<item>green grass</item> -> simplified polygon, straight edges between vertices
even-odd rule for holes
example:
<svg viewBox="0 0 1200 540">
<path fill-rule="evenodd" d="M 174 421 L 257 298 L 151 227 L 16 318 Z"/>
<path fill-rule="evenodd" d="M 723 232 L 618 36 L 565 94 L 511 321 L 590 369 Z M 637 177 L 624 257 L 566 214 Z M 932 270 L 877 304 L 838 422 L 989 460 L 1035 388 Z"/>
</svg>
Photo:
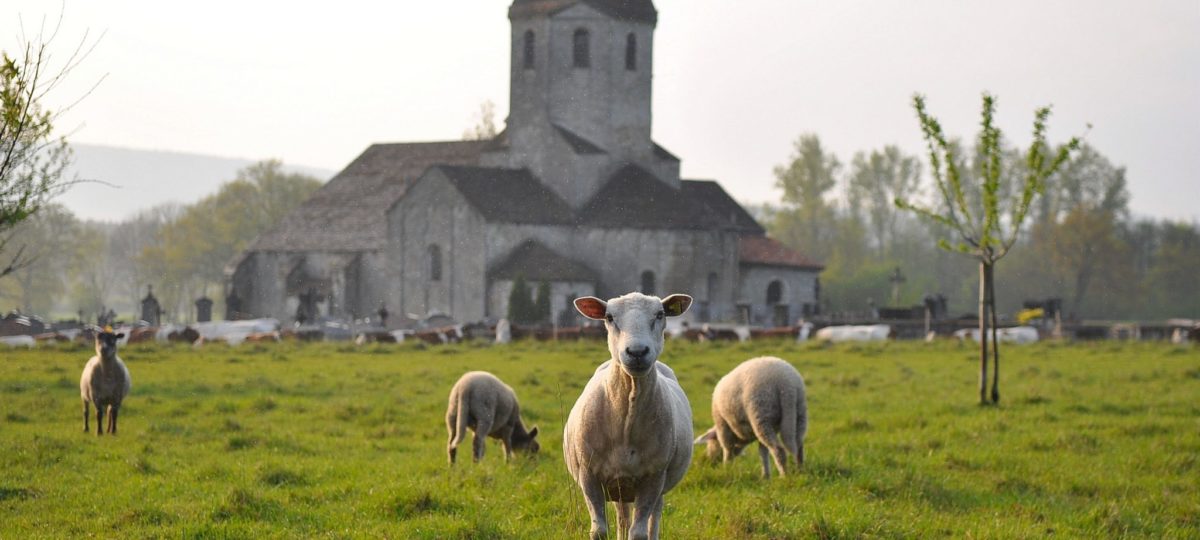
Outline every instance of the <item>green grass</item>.
<svg viewBox="0 0 1200 540">
<path fill-rule="evenodd" d="M 134 377 L 134 390 L 121 412 L 119 437 L 84 435 L 76 381 L 90 350 L 70 346 L 29 351 L 0 350 L 0 538 L 150 537 L 211 538 L 383 537 L 396 538 L 585 538 L 588 518 L 577 489 L 565 472 L 560 452 L 562 422 L 592 370 L 606 355 L 601 342 L 556 344 L 422 346 L 276 345 L 127 348 L 121 352 Z M 902 343 L 830 347 L 761 341 L 753 344 L 668 344 L 664 360 L 673 366 L 692 402 L 697 432 L 708 428 L 711 387 L 731 367 L 752 356 L 771 354 L 790 360 L 808 380 L 810 416 L 806 469 L 784 479 L 760 480 L 755 448 L 724 468 L 698 457 L 684 480 L 665 500 L 664 538 L 870 538 L 1200 537 L 1200 351 L 1155 344 L 1038 345 L 1005 349 L 1000 407 L 978 407 L 973 350 L 949 344 Z M 541 426 L 543 454 L 505 465 L 499 446 L 490 442 L 485 462 L 447 467 L 443 418 L 448 390 L 462 371 L 491 370 L 518 390 L 527 423 Z"/>
</svg>

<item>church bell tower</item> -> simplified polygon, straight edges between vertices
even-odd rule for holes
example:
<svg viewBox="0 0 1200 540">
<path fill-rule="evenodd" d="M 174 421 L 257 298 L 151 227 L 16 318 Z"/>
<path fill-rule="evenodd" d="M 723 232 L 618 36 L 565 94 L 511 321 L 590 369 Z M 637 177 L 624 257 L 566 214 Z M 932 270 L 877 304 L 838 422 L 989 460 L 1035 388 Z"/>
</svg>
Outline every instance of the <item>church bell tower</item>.
<svg viewBox="0 0 1200 540">
<path fill-rule="evenodd" d="M 511 33 L 510 112 L 504 139 L 509 154 L 502 165 L 528 168 L 573 206 L 581 206 L 617 168 L 630 164 L 640 165 L 668 184 L 678 187 L 678 162 L 651 142 L 653 41 L 658 14 L 651 0 L 514 0 L 509 10 Z"/>
</svg>

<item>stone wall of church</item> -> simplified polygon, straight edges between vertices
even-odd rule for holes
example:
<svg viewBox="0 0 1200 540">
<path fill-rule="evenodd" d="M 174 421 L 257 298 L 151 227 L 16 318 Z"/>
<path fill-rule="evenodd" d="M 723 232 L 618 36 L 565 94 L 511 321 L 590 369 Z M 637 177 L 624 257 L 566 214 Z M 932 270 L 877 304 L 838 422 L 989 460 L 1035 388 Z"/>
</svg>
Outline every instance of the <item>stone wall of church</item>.
<svg viewBox="0 0 1200 540">
<path fill-rule="evenodd" d="M 686 293 L 708 303 L 709 318 L 713 320 L 730 320 L 735 314 L 735 295 L 738 281 L 737 236 L 731 233 L 715 231 L 628 229 L 583 229 L 529 225 L 489 224 L 486 231 L 487 263 L 489 267 L 504 259 L 512 250 L 527 239 L 533 238 L 566 257 L 582 262 L 599 274 L 600 280 L 596 292 L 597 296 L 608 298 L 642 289 L 643 273 L 653 274 L 653 293 L 660 296 L 673 293 Z M 699 311 L 689 317 L 697 320 Z M 716 285 L 709 291 L 709 281 Z"/>
<path fill-rule="evenodd" d="M 330 252 L 252 252 L 245 257 L 235 270 L 231 280 L 231 287 L 242 303 L 241 312 L 249 316 L 275 318 L 286 324 L 293 322 L 299 302 L 299 295 L 303 290 L 289 290 L 289 276 L 302 275 L 314 282 L 318 282 L 322 299 L 317 306 L 319 316 L 344 318 L 354 315 L 361 297 L 376 295 L 377 282 L 361 284 L 354 281 L 355 274 L 371 273 L 378 266 L 379 254 L 369 254 Z M 353 267 L 356 260 L 365 261 L 366 272 L 354 272 Z"/>
<path fill-rule="evenodd" d="M 785 267 L 754 265 L 742 265 L 736 300 L 741 316 L 748 317 L 748 324 L 765 326 L 790 325 L 805 315 L 806 309 L 811 310 L 816 308 L 816 280 L 818 275 L 816 271 Z M 769 289 L 772 282 L 778 282 L 780 287 L 778 304 L 768 304 Z"/>
<path fill-rule="evenodd" d="M 573 302 L 576 297 L 596 295 L 593 283 L 566 281 L 555 281 L 550 283 L 551 309 L 551 321 L 557 326 L 578 326 L 582 321 L 577 317 Z M 489 283 L 487 318 L 497 320 L 507 316 L 509 302 L 514 282 L 507 280 L 497 280 Z M 539 286 L 538 282 L 529 282 L 528 284 L 532 300 L 536 298 L 536 293 Z"/>
<path fill-rule="evenodd" d="M 476 321 L 484 319 L 486 306 L 485 257 L 486 250 L 482 218 L 440 172 L 431 169 L 388 214 L 389 239 L 388 260 L 399 286 L 388 300 L 388 304 L 400 307 L 392 312 L 417 314 L 423 316 L 436 313 L 448 314 L 461 321 Z M 440 269 L 440 276 L 433 274 Z"/>
</svg>

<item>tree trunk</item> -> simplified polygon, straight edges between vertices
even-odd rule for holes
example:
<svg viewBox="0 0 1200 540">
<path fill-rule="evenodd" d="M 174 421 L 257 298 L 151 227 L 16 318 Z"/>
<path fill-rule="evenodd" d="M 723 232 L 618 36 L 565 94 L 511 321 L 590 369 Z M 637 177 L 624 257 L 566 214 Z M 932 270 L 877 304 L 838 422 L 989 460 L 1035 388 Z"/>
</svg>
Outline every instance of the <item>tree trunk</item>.
<svg viewBox="0 0 1200 540">
<path fill-rule="evenodd" d="M 985 260 L 980 261 L 979 315 L 980 371 L 979 394 L 980 404 L 988 404 L 987 395 L 988 361 L 988 336 L 987 332 L 988 326 L 987 309 L 989 293 L 987 278 L 990 274 L 990 266 Z"/>
<path fill-rule="evenodd" d="M 999 400 L 998 383 L 998 375 L 1000 355 L 999 354 L 999 342 L 997 334 L 998 322 L 996 312 L 996 297 L 994 283 L 994 264 L 988 266 L 987 276 L 988 286 L 988 291 L 992 332 L 992 362 L 993 370 L 991 392 L 991 400 L 993 404 L 998 404 Z"/>
</svg>

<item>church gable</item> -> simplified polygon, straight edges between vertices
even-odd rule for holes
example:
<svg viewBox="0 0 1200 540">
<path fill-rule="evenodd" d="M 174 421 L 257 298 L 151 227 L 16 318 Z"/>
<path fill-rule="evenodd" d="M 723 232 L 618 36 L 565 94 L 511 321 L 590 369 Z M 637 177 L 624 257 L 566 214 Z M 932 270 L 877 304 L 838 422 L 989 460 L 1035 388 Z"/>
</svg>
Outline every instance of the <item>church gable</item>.
<svg viewBox="0 0 1200 540">
<path fill-rule="evenodd" d="M 487 273 L 491 280 L 514 280 L 519 277 L 532 281 L 561 282 L 584 282 L 594 284 L 598 282 L 598 276 L 596 272 L 583 263 L 566 257 L 552 250 L 536 240 L 527 240 L 512 250 L 509 255 L 491 267 Z"/>
<path fill-rule="evenodd" d="M 515 169 L 455 166 L 438 166 L 431 170 L 443 176 L 487 222 L 498 223 L 561 225 L 571 225 L 575 223 L 575 216 L 566 202 L 539 181 L 526 169 Z"/>
<path fill-rule="evenodd" d="M 456 141 L 452 142 L 386 144 L 373 144 L 332 179 L 276 225 L 258 237 L 248 251 L 361 251 L 382 249 L 387 243 L 386 211 L 403 197 L 412 183 L 431 166 L 438 164 L 475 164 L 489 141 Z"/>
<path fill-rule="evenodd" d="M 611 176 L 607 182 L 578 213 L 578 222 L 584 226 L 608 228 L 689 229 L 704 229 L 736 232 L 745 235 L 765 236 L 766 230 L 715 181 L 695 180 L 682 180 L 678 190 L 663 183 L 652 173 L 635 165 L 627 165 Z"/>
</svg>

